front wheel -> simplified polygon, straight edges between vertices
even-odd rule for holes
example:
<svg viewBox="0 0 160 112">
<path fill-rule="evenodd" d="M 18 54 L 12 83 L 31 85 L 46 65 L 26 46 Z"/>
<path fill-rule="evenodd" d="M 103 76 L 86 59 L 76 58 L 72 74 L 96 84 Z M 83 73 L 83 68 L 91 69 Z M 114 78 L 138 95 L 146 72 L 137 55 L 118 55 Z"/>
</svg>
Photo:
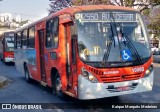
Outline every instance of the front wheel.
<svg viewBox="0 0 160 112">
<path fill-rule="evenodd" d="M 58 97 L 63 98 L 65 97 L 64 93 L 62 91 L 62 83 L 60 77 L 58 73 L 56 73 L 52 83 L 53 94 L 57 95 Z"/>
</svg>

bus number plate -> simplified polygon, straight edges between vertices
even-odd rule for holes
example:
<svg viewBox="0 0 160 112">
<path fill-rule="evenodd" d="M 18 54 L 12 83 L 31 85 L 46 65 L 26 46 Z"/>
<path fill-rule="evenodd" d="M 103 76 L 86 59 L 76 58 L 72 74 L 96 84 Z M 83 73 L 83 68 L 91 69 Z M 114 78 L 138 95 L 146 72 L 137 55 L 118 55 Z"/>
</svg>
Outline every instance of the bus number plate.
<svg viewBox="0 0 160 112">
<path fill-rule="evenodd" d="M 120 91 L 126 91 L 130 89 L 130 87 L 126 86 L 122 87 L 117 87 L 117 90 Z"/>
</svg>

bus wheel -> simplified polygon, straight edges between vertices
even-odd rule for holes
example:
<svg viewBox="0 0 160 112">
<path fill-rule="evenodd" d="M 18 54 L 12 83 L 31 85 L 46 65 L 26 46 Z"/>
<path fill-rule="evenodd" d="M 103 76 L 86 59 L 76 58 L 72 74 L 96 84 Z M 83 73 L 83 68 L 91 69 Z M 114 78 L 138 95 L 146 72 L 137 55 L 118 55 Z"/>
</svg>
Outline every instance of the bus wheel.
<svg viewBox="0 0 160 112">
<path fill-rule="evenodd" d="M 56 73 L 55 78 L 55 93 L 58 97 L 63 98 L 64 98 L 64 93 L 62 91 L 62 85 L 60 77 L 58 73 Z"/>
<path fill-rule="evenodd" d="M 25 65 L 25 78 L 27 82 L 31 82 L 31 80 L 28 69 Z"/>
</svg>

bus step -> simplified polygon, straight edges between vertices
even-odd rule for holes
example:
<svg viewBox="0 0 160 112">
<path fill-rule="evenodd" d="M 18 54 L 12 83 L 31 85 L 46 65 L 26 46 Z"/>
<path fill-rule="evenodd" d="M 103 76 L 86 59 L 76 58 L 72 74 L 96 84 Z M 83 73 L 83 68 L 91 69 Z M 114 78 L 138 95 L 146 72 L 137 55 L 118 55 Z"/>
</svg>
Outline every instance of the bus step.
<svg viewBox="0 0 160 112">
<path fill-rule="evenodd" d="M 72 93 L 68 91 L 64 91 L 64 93 L 72 97 L 76 96 Z"/>
<path fill-rule="evenodd" d="M 46 87 L 47 85 L 47 83 L 42 81 L 41 80 L 41 85 Z"/>
</svg>

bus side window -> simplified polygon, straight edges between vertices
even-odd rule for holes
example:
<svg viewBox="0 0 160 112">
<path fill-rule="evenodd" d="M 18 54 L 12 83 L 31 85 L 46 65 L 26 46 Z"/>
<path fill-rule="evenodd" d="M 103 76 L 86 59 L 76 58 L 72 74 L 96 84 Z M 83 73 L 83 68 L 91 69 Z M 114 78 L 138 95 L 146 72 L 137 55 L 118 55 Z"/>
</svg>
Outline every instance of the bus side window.
<svg viewBox="0 0 160 112">
<path fill-rule="evenodd" d="M 23 31 L 22 34 L 22 49 L 26 49 L 27 47 L 27 29 Z"/>
<path fill-rule="evenodd" d="M 16 47 L 17 43 L 17 34 L 15 33 L 14 45 L 14 48 L 17 49 Z"/>
<path fill-rule="evenodd" d="M 28 41 L 28 48 L 35 48 L 35 29 L 36 28 L 32 27 L 30 28 L 29 28 Z"/>
<path fill-rule="evenodd" d="M 57 48 L 58 46 L 58 27 L 59 23 L 58 18 L 54 18 L 52 19 L 48 21 L 47 20 L 46 29 L 46 47 L 49 48 Z"/>
<path fill-rule="evenodd" d="M 17 38 L 16 42 L 17 40 L 16 44 L 16 48 L 19 49 L 21 48 L 21 32 L 18 32 L 17 34 Z"/>
</svg>

